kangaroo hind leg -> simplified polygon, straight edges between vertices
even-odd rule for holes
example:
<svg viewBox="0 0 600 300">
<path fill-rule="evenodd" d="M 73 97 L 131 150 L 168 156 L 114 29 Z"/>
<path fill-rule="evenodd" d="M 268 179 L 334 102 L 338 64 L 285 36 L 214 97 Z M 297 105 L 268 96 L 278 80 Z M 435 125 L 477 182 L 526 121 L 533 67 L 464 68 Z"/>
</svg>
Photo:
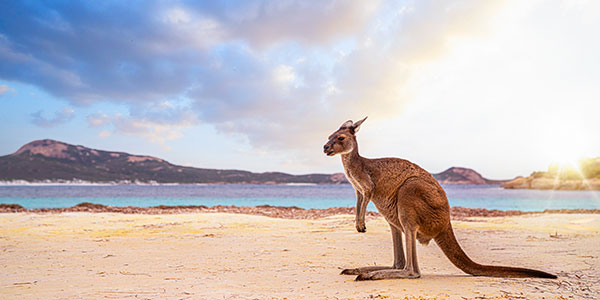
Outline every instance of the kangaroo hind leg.
<svg viewBox="0 0 600 300">
<path fill-rule="evenodd" d="M 368 280 L 393 279 L 402 278 L 412 279 L 421 277 L 416 256 L 416 230 L 414 229 L 409 230 L 405 227 L 406 255 L 406 263 L 404 269 L 387 269 L 368 272 L 359 274 L 356 278 L 357 281 Z"/>
<path fill-rule="evenodd" d="M 374 271 L 392 269 L 403 269 L 405 266 L 405 259 L 403 246 L 402 241 L 402 231 L 394 226 L 390 224 L 393 243 L 394 251 L 394 264 L 391 266 L 371 266 L 355 268 L 348 269 L 344 269 L 341 273 L 343 275 L 357 275 Z"/>
<path fill-rule="evenodd" d="M 404 268 L 400 269 L 385 270 L 381 270 L 358 274 L 356 280 L 371 280 L 401 278 L 418 278 L 421 276 L 418 264 L 416 248 L 417 233 L 419 228 L 418 221 L 418 216 L 414 205 L 420 200 L 418 195 L 415 191 L 414 185 L 419 186 L 417 181 L 409 182 L 398 191 L 398 216 L 404 232 L 406 251 L 406 262 Z M 427 237 L 421 233 L 420 240 L 427 241 Z"/>
</svg>

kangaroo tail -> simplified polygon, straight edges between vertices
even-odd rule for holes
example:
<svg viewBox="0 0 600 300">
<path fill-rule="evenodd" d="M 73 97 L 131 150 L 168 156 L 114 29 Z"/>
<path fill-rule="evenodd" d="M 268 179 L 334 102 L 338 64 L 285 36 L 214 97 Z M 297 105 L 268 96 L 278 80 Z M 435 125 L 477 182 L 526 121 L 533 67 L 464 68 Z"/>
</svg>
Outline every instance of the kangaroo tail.
<svg viewBox="0 0 600 300">
<path fill-rule="evenodd" d="M 558 277 L 552 274 L 537 270 L 515 267 L 481 265 L 472 261 L 462 249 L 456 239 L 450 224 L 447 225 L 449 226 L 434 239 L 444 253 L 454 265 L 466 273 L 476 276 L 503 277 L 529 277 L 550 278 L 555 279 Z"/>
</svg>

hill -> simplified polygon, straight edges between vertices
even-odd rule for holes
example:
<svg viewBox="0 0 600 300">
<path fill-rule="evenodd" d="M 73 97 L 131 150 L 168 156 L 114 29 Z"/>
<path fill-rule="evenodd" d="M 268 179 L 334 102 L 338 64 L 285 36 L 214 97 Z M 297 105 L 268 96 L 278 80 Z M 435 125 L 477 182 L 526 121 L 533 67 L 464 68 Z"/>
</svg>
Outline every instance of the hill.
<svg viewBox="0 0 600 300">
<path fill-rule="evenodd" d="M 183 183 L 302 183 L 331 184 L 346 183 L 345 177 L 341 174 L 318 174 L 294 175 L 278 172 L 255 173 L 241 170 L 222 170 L 187 167 L 175 165 L 156 157 L 135 155 L 122 152 L 112 152 L 93 149 L 82 146 L 77 146 L 53 140 L 46 139 L 31 142 L 23 146 L 13 154 L 0 157 L 0 181 L 8 181 L 23 180 L 31 182 L 50 181 L 69 181 L 78 180 L 94 182 L 113 182 L 128 183 L 132 182 Z"/>
<path fill-rule="evenodd" d="M 113 152 L 93 149 L 82 146 L 73 145 L 58 141 L 46 139 L 31 142 L 23 146 L 12 154 L 0 157 L 0 181 L 57 182 L 70 182 L 77 181 L 115 183 L 253 183 L 263 184 L 296 183 L 332 184 L 348 183 L 343 173 L 295 175 L 279 172 L 256 173 L 240 170 L 227 170 L 196 168 L 174 165 L 162 159 L 150 156 L 134 155 L 122 152 Z M 442 184 L 494 184 L 502 182 L 486 179 L 472 169 L 453 167 L 440 173 L 432 175 Z"/>
<path fill-rule="evenodd" d="M 477 172 L 471 169 L 458 167 L 452 167 L 440 173 L 432 174 L 437 181 L 441 184 L 499 184 L 505 182 L 500 180 L 493 180 L 487 179 Z"/>
</svg>

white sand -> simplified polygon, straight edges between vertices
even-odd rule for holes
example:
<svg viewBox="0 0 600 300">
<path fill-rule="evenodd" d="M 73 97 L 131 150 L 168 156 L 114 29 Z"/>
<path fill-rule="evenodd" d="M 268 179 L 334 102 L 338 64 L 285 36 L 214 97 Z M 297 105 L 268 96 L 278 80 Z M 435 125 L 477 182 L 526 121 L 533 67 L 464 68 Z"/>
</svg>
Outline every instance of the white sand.
<svg viewBox="0 0 600 300">
<path fill-rule="evenodd" d="M 392 264 L 392 248 L 388 225 L 382 218 L 367 221 L 367 234 L 354 232 L 353 216 L 343 215 L 317 220 L 288 220 L 249 215 L 215 214 L 133 215 L 102 213 L 80 213 L 46 214 L 15 213 L 0 215 L 0 298 L 7 299 L 330 299 L 595 299 L 600 298 L 600 215 L 548 214 L 512 217 L 471 219 L 471 222 L 454 222 L 456 234 L 465 251 L 477 262 L 535 268 L 559 274 L 559 280 L 539 279 L 504 279 L 466 276 L 448 261 L 435 243 L 417 248 L 422 275 L 421 279 L 354 282 L 354 276 L 338 275 L 342 268 L 379 264 Z"/>
</svg>

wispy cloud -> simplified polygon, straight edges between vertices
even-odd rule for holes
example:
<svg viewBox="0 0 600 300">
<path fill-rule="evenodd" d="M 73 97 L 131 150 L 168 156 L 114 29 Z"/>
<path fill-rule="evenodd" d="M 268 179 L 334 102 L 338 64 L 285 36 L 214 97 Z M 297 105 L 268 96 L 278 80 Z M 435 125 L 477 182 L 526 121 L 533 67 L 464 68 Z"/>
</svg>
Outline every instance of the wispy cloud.
<svg viewBox="0 0 600 300">
<path fill-rule="evenodd" d="M 55 127 L 69 122 L 75 118 L 75 111 L 70 108 L 65 108 L 61 111 L 54 112 L 54 116 L 49 118 L 44 116 L 42 110 L 36 112 L 31 115 L 32 119 L 31 122 L 36 125 L 40 127 L 49 128 Z"/>
<path fill-rule="evenodd" d="M 198 120 L 195 114 L 186 107 L 176 106 L 167 101 L 159 103 L 155 103 L 148 108 L 138 107 L 126 116 L 119 113 L 108 115 L 100 112 L 92 114 L 87 117 L 88 124 L 92 127 L 97 128 L 110 128 L 114 134 L 137 136 L 141 136 L 152 142 L 158 143 L 164 146 L 166 141 L 181 138 L 183 130 L 197 124 Z M 111 135 L 111 131 L 104 129 L 99 134 L 100 137 L 107 137 Z"/>
<path fill-rule="evenodd" d="M 6 93 L 9 92 L 13 92 L 16 91 L 12 88 L 8 87 L 9 86 L 5 84 L 1 84 L 0 87 L 0 96 L 1 96 Z"/>
</svg>

